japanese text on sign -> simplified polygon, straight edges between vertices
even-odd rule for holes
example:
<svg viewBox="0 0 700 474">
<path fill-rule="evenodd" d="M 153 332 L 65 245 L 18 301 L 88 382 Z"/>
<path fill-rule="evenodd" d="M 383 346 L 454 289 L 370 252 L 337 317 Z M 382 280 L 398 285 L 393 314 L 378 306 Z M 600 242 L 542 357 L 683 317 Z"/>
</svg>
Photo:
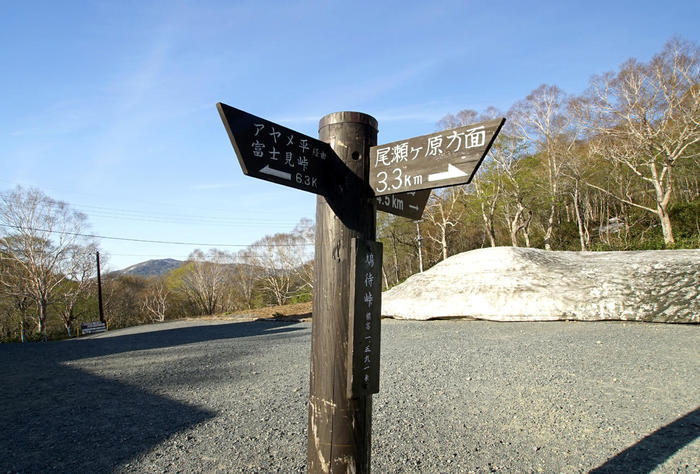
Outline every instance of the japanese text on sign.
<svg viewBox="0 0 700 474">
<path fill-rule="evenodd" d="M 446 152 L 458 153 L 460 151 L 483 146 L 485 143 L 485 131 L 484 126 L 479 126 L 460 133 L 453 129 L 451 134 L 440 134 L 428 137 L 422 146 L 417 146 L 411 145 L 409 154 L 409 141 L 394 146 L 378 147 L 376 154 L 375 169 L 383 166 L 387 167 L 399 162 L 413 160 L 419 157 L 434 157 L 438 159 L 442 158 L 444 153 L 442 149 L 443 145 L 443 139 L 447 140 L 445 147 Z"/>
<path fill-rule="evenodd" d="M 480 123 L 373 147 L 370 150 L 370 185 L 377 196 L 428 189 L 469 182 L 474 172 L 485 156 L 506 119 L 496 119 Z"/>
<path fill-rule="evenodd" d="M 378 388 L 381 308 L 381 272 L 382 246 L 378 243 L 353 238 L 353 268 L 354 272 L 352 308 L 351 312 L 352 342 L 349 346 L 351 366 L 348 386 L 352 396 L 359 396 L 365 394 L 378 393 Z"/>
<path fill-rule="evenodd" d="M 375 198 L 376 205 L 378 210 L 415 220 L 421 219 L 425 207 L 432 190 L 426 190 L 414 191 L 403 193 L 379 196 Z"/>
<path fill-rule="evenodd" d="M 331 160 L 333 152 L 328 144 L 224 104 L 218 103 L 217 107 L 226 127 L 244 173 L 253 176 L 318 194 L 323 194 L 323 177 L 328 174 L 328 164 Z"/>
</svg>

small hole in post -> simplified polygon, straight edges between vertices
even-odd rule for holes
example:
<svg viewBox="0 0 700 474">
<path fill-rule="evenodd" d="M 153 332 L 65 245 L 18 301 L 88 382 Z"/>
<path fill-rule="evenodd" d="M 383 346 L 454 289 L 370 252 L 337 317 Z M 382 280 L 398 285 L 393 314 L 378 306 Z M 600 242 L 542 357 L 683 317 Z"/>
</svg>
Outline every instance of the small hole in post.
<svg viewBox="0 0 700 474">
<path fill-rule="evenodd" d="M 353 152 L 351 156 L 353 160 L 357 161 L 358 160 L 360 159 L 360 155 L 359 152 L 355 151 L 356 152 Z"/>
</svg>

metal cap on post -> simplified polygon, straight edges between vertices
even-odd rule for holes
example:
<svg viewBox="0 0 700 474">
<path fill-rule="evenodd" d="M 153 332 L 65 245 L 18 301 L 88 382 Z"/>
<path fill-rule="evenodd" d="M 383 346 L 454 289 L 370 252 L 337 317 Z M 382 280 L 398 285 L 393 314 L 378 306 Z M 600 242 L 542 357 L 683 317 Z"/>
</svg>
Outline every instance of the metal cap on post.
<svg viewBox="0 0 700 474">
<path fill-rule="evenodd" d="M 324 116 L 319 123 L 319 138 L 330 145 L 339 158 L 338 169 L 333 169 L 333 191 L 317 198 L 311 362 L 307 467 L 309 472 L 369 472 L 371 439 L 371 395 L 350 399 L 347 394 L 349 311 L 351 268 L 351 242 L 353 238 L 376 240 L 376 211 L 368 183 L 370 147 L 376 145 L 377 133 L 377 121 L 371 116 L 356 112 L 336 112 Z"/>
</svg>

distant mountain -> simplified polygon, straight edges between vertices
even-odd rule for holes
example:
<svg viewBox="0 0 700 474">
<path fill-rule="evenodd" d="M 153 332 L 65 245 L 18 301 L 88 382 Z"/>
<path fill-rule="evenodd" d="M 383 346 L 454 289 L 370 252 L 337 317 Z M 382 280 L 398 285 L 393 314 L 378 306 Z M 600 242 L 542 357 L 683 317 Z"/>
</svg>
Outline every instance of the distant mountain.
<svg viewBox="0 0 700 474">
<path fill-rule="evenodd" d="M 170 271 L 179 267 L 185 262 L 174 259 L 167 258 L 169 259 L 155 259 L 142 262 L 136 264 L 123 269 L 109 273 L 112 275 L 133 275 L 145 277 L 160 276 L 164 275 Z"/>
<path fill-rule="evenodd" d="M 130 275 L 144 277 L 162 276 L 173 270 L 178 268 L 187 262 L 169 258 L 167 259 L 154 259 L 138 263 L 120 270 L 109 272 L 104 276 L 111 276 Z M 231 270 L 241 270 L 247 272 L 253 272 L 257 275 L 265 271 L 262 268 L 247 264 L 230 263 L 226 264 L 221 264 Z M 283 273 L 288 270 L 274 270 Z"/>
</svg>

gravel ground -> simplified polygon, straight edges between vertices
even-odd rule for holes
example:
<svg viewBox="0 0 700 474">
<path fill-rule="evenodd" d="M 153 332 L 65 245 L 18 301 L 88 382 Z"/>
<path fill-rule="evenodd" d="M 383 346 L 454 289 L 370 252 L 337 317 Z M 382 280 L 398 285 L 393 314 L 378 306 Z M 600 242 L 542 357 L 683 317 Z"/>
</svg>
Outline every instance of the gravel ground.
<svg viewBox="0 0 700 474">
<path fill-rule="evenodd" d="M 635 323 L 499 323 L 479 321 L 445 321 L 417 322 L 384 320 L 382 335 L 381 392 L 374 397 L 372 466 L 375 472 L 650 472 L 700 472 L 700 327 Z M 0 472 L 290 472 L 305 471 L 310 323 L 189 321 L 126 329 L 72 341 L 0 346 Z"/>
</svg>

